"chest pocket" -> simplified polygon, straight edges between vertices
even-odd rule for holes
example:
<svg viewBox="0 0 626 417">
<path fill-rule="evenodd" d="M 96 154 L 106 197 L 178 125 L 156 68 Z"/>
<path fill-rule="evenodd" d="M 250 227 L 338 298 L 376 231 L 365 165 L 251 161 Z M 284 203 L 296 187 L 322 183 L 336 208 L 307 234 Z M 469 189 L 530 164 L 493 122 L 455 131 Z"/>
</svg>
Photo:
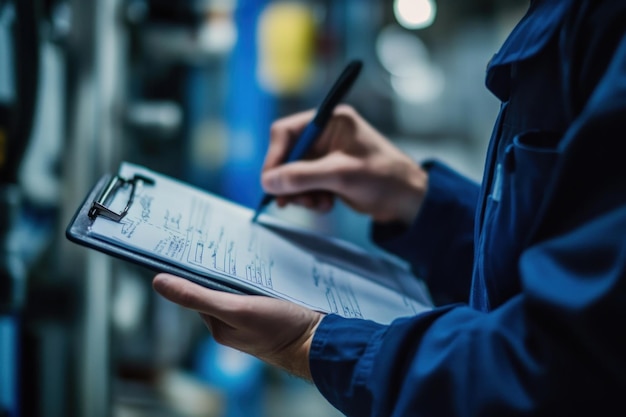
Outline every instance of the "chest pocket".
<svg viewBox="0 0 626 417">
<path fill-rule="evenodd" d="M 530 236 L 552 177 L 553 169 L 559 157 L 558 144 L 561 138 L 560 132 L 538 131 L 530 131 L 515 136 L 504 152 L 503 156 L 496 166 L 490 194 L 487 198 L 482 242 L 483 246 L 481 260 L 484 277 L 493 278 L 490 296 L 492 304 L 498 304 L 512 296 L 520 290 L 517 275 L 517 261 Z"/>
<path fill-rule="evenodd" d="M 520 291 L 520 283 L 517 265 L 519 257 L 529 239 L 559 156 L 558 145 L 567 125 L 561 79 L 562 70 L 559 51 L 559 33 L 571 2 L 566 0 L 535 0 L 524 17 L 489 64 L 487 75 L 487 87 L 506 104 L 493 134 L 488 155 L 477 218 L 475 264 L 471 304 L 482 310 L 493 309 Z"/>
</svg>

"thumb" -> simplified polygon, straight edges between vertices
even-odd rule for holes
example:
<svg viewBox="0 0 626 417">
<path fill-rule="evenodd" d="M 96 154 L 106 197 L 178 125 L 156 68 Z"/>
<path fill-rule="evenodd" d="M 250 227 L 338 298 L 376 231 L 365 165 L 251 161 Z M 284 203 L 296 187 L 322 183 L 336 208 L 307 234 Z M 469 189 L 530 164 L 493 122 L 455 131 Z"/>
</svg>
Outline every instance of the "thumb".
<svg viewBox="0 0 626 417">
<path fill-rule="evenodd" d="M 221 319 L 224 319 L 224 312 L 228 312 L 229 307 L 238 304 L 240 296 L 224 292 L 212 290 L 194 283 L 186 279 L 165 273 L 160 273 L 153 278 L 153 287 L 155 291 L 168 300 L 184 307 L 201 313 L 215 316 Z"/>
<path fill-rule="evenodd" d="M 326 157 L 309 161 L 300 161 L 292 162 L 264 172 L 261 179 L 262 185 L 265 191 L 271 194 L 278 195 L 296 194 L 311 191 L 318 191 L 323 190 L 339 193 L 343 190 L 340 189 L 340 176 L 350 170 L 349 159 L 338 155 L 330 155 Z"/>
</svg>

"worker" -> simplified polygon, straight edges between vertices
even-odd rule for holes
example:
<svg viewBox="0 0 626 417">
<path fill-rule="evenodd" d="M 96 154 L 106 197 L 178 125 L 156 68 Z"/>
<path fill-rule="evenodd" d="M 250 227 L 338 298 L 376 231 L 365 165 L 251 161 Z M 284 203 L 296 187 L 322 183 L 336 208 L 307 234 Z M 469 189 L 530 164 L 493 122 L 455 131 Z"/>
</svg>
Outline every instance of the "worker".
<svg viewBox="0 0 626 417">
<path fill-rule="evenodd" d="M 286 301 L 260 296 L 244 296 L 209 290 L 172 275 L 158 274 L 153 281 L 154 289 L 172 301 L 198 311 L 217 341 L 251 354 L 314 383 L 324 397 L 346 416 L 626 416 L 626 243 L 626 26 L 626 2 L 618 0 L 535 0 L 487 66 L 486 86 L 502 103 L 487 153 L 482 185 L 475 184 L 436 160 L 413 162 L 350 107 L 340 106 L 307 160 L 284 164 L 279 163 L 313 112 L 292 115 L 274 123 L 261 179 L 265 191 L 277 196 L 277 205 L 300 204 L 312 209 L 329 210 L 335 197 L 372 218 L 372 238 L 383 248 L 404 258 L 427 284 L 438 305 L 432 310 L 386 324 L 316 312 Z"/>
</svg>

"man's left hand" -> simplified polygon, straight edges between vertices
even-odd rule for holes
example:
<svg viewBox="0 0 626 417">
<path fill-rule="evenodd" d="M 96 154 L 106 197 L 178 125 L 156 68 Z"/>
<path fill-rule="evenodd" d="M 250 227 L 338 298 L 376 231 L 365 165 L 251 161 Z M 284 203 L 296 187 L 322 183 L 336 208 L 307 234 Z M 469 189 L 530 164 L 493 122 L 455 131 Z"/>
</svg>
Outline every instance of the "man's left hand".
<svg viewBox="0 0 626 417">
<path fill-rule="evenodd" d="M 290 302 L 263 296 L 239 295 L 205 288 L 182 278 L 167 274 L 158 274 L 153 281 L 153 286 L 156 291 L 169 300 L 182 306 L 199 312 L 217 342 L 255 356 L 268 363 L 279 367 L 301 378 L 312 380 L 308 359 L 311 342 L 316 329 L 323 316 L 321 313 L 313 311 Z"/>
</svg>

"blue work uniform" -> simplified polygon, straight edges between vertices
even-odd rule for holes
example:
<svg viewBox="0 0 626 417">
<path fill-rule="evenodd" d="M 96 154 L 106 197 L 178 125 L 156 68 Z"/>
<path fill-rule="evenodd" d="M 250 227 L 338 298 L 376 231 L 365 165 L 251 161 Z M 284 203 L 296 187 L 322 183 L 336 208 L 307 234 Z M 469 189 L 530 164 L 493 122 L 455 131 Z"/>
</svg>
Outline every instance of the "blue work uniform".
<svg viewBox="0 0 626 417">
<path fill-rule="evenodd" d="M 474 184 L 438 162 L 428 161 L 429 187 L 421 210 L 413 226 L 373 225 L 373 238 L 384 248 L 406 259 L 418 276 L 425 278 L 439 306 L 424 314 L 395 320 L 389 325 L 331 315 L 325 316 L 316 332 L 309 355 L 313 380 L 324 397 L 347 416 L 626 416 L 626 1 L 535 0 L 487 67 L 486 84 L 502 103 L 488 151 L 482 185 Z"/>
</svg>

